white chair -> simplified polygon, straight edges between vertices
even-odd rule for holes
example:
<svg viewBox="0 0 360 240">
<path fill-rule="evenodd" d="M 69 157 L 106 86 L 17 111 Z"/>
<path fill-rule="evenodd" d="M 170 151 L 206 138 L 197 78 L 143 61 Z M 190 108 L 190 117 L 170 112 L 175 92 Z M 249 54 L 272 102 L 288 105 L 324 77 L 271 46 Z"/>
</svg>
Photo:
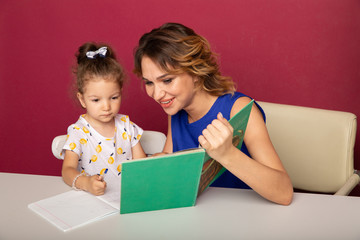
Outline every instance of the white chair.
<svg viewBox="0 0 360 240">
<path fill-rule="evenodd" d="M 145 153 L 149 156 L 156 153 L 162 152 L 165 144 L 166 139 L 166 135 L 161 132 L 155 131 L 151 131 L 148 130 L 144 131 L 141 138 L 140 139 L 141 146 L 142 146 Z"/>
<path fill-rule="evenodd" d="M 354 149 L 357 123 L 355 115 L 351 113 L 304 107 L 264 102 L 258 102 L 265 112 L 267 119 L 266 123 L 271 140 L 291 179 L 295 189 L 323 193 L 334 193 L 337 195 L 348 195 L 360 180 L 358 171 L 354 170 Z"/>
<path fill-rule="evenodd" d="M 62 149 L 66 141 L 67 136 L 65 135 L 60 135 L 58 136 L 57 136 L 53 139 L 51 148 L 52 150 L 53 155 L 58 159 L 63 159 L 61 155 Z"/>
<path fill-rule="evenodd" d="M 145 153 L 149 156 L 155 153 L 162 152 L 163 148 L 165 144 L 166 138 L 165 134 L 162 133 L 157 131 L 151 131 L 145 130 L 147 131 L 144 131 L 140 141 Z M 55 137 L 52 142 L 52 152 L 55 157 L 59 159 L 63 159 L 61 155 L 62 149 L 66 141 L 66 135 L 61 135 L 56 137 Z"/>
</svg>

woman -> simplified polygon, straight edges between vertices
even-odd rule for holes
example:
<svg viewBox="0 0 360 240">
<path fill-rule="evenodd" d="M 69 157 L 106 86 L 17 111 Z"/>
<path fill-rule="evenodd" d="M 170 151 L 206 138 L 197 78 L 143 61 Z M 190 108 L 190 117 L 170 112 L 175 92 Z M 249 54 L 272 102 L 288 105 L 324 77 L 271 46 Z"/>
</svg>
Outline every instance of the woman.
<svg viewBox="0 0 360 240">
<path fill-rule="evenodd" d="M 265 116 L 260 106 L 256 104 L 252 108 L 241 151 L 232 145 L 233 130 L 228 120 L 250 102 L 251 98 L 239 92 L 235 92 L 234 82 L 229 78 L 221 75 L 216 59 L 206 39 L 197 34 L 191 29 L 183 25 L 175 23 L 168 23 L 143 35 L 135 52 L 135 67 L 134 72 L 143 79 L 147 94 L 160 104 L 163 109 L 169 116 L 167 140 L 163 152 L 169 153 L 200 146 L 205 148 L 209 155 L 228 170 L 214 182 L 212 186 L 231 187 L 250 187 L 265 198 L 279 204 L 288 205 L 292 202 L 293 190 L 291 182 L 270 140 L 264 120 Z"/>
</svg>

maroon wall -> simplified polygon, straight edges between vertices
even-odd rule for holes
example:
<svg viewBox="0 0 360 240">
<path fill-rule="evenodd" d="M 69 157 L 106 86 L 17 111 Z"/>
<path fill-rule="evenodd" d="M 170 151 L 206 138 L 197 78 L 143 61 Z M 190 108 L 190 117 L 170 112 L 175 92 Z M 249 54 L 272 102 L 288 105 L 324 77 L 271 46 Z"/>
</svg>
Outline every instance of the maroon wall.
<svg viewBox="0 0 360 240">
<path fill-rule="evenodd" d="M 0 146 L 1 152 L 0 171 L 22 173 L 53 175 L 60 175 L 61 161 L 55 159 L 51 152 L 51 142 L 55 136 L 66 133 L 67 126 L 76 121 L 81 111 L 69 96 L 69 89 L 72 80 L 71 69 L 77 47 L 86 41 L 97 41 L 108 42 L 115 48 L 122 63 L 129 73 L 129 81 L 125 90 L 121 112 L 130 115 L 131 119 L 145 129 L 166 131 L 166 116 L 158 105 L 145 95 L 139 80 L 132 74 L 132 52 L 141 34 L 168 21 L 180 22 L 193 28 L 208 39 L 219 56 L 223 74 L 232 76 L 238 85 L 238 89 L 258 100 L 352 112 L 360 117 L 360 83 L 360 0 L 252 0 L 204 1 L 184 0 L 176 2 L 163 0 L 115 1 L 106 0 L 96 1 L 44 1 L 6 0 L 0 5 Z M 360 170 L 360 139 L 358 130 L 355 154 L 356 168 Z"/>
</svg>

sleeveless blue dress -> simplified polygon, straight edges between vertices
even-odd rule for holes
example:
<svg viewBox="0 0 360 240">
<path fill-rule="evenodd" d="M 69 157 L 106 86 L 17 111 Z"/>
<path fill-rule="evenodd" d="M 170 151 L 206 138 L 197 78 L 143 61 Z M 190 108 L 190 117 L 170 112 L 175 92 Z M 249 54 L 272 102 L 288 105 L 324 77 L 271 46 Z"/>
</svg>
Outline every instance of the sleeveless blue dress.
<svg viewBox="0 0 360 240">
<path fill-rule="evenodd" d="M 198 137 L 202 134 L 203 129 L 215 119 L 217 118 L 217 114 L 221 112 L 225 119 L 229 120 L 232 107 L 236 100 L 241 97 L 248 97 L 248 96 L 239 92 L 235 92 L 233 95 L 229 94 L 226 94 L 222 96 L 219 96 L 207 114 L 197 121 L 192 123 L 188 123 L 188 116 L 185 110 L 181 110 L 176 114 L 171 117 L 171 123 L 173 147 L 173 152 L 179 151 L 187 149 L 199 147 Z M 236 188 L 251 188 L 245 184 L 245 183 L 235 176 L 230 172 L 226 170 L 217 180 L 213 182 L 211 186 L 217 187 Z M 243 144 L 241 150 L 242 152 L 251 157 L 249 153 L 245 144 Z M 260 110 L 262 114 L 265 122 L 265 114 L 262 108 L 255 102 L 255 103 Z"/>
</svg>

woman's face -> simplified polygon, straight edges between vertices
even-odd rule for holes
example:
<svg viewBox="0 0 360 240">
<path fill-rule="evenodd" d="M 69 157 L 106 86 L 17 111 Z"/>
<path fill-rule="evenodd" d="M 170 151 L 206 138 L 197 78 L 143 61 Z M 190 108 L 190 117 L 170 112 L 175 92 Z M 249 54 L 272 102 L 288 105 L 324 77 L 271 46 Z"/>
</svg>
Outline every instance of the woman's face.
<svg viewBox="0 0 360 240">
<path fill-rule="evenodd" d="M 182 109 L 187 111 L 191 108 L 196 90 L 195 85 L 196 80 L 197 79 L 186 73 L 179 74 L 175 75 L 164 71 L 154 62 L 148 57 L 144 56 L 141 62 L 142 74 L 143 74 L 142 78 L 144 82 L 147 94 L 160 104 L 161 106 L 168 115 L 173 115 Z"/>
</svg>

